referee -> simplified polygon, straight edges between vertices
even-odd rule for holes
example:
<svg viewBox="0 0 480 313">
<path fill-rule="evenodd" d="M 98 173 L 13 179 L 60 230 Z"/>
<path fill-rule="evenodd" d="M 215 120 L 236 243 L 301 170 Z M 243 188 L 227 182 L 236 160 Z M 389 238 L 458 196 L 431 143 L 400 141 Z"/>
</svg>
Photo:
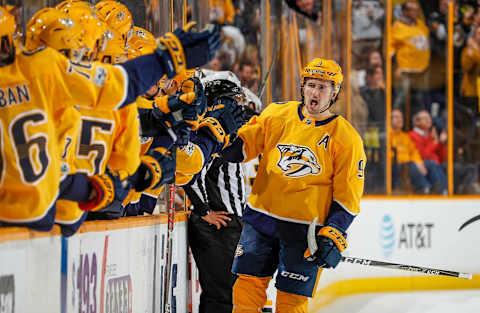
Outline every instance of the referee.
<svg viewBox="0 0 480 313">
<path fill-rule="evenodd" d="M 232 301 L 232 290 L 236 277 L 231 271 L 235 252 L 242 230 L 241 215 L 246 202 L 245 195 L 245 187 L 244 174 L 241 164 L 225 162 L 222 158 L 215 157 L 210 162 L 201 172 L 196 182 L 191 187 L 183 187 L 192 204 L 193 210 L 188 223 L 188 238 L 192 253 L 199 270 L 199 278 L 201 290 L 199 313 L 231 313 L 233 308 Z"/>
</svg>

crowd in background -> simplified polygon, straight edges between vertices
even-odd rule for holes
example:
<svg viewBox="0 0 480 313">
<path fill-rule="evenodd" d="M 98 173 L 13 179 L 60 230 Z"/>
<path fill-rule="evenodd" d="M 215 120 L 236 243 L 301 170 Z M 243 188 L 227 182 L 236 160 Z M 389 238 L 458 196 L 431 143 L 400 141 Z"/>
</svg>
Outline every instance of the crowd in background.
<svg viewBox="0 0 480 313">
<path fill-rule="evenodd" d="M 392 142 L 392 187 L 394 193 L 447 194 L 446 156 L 447 152 L 447 80 L 448 2 L 454 2 L 454 31 L 453 35 L 454 71 L 454 192 L 460 194 L 479 194 L 478 174 L 479 168 L 479 142 L 477 138 L 480 128 L 477 82 L 480 65 L 480 9 L 477 1 L 454 1 L 444 0 L 420 1 L 410 0 L 393 2 L 390 48 L 392 59 L 392 104 L 391 129 L 388 133 L 385 126 L 386 97 L 385 84 L 386 38 L 385 33 L 386 9 L 384 0 L 353 1 L 352 20 L 352 46 L 353 64 L 352 81 L 353 95 L 358 95 L 352 102 L 352 106 L 359 106 L 364 112 L 355 123 L 363 135 L 369 161 L 367 165 L 366 193 L 385 193 L 385 180 L 386 136 L 387 132 Z"/>
<path fill-rule="evenodd" d="M 352 10 L 352 70 L 351 74 L 352 92 L 352 121 L 363 137 L 368 159 L 365 192 L 369 194 L 381 194 L 386 192 L 386 134 L 390 133 L 392 144 L 392 186 L 394 194 L 447 194 L 447 92 L 447 76 L 448 4 L 451 0 L 396 0 L 392 2 L 392 21 L 390 46 L 393 67 L 392 71 L 393 91 L 392 102 L 391 131 L 387 133 L 385 124 L 386 104 L 385 77 L 386 45 L 385 34 L 386 8 L 384 0 L 354 0 Z M 479 174 L 480 152 L 480 120 L 477 84 L 477 77 L 480 72 L 480 12 L 478 0 L 454 1 L 454 31 L 453 35 L 454 69 L 454 194 L 480 194 Z M 210 2 L 223 3 L 225 8 L 232 7 L 232 12 L 224 11 L 224 33 L 230 36 L 215 58 L 209 65 L 213 70 L 226 69 L 234 71 L 244 83 L 256 92 L 261 80 L 260 59 L 258 44 L 260 29 L 260 1 L 233 1 L 227 0 Z M 296 1 L 296 5 L 308 13 L 315 9 L 315 23 L 322 27 L 321 1 L 306 1 Z M 345 1 L 334 1 L 333 6 L 339 10 L 344 9 Z M 300 33 L 305 32 L 300 22 Z"/>
</svg>

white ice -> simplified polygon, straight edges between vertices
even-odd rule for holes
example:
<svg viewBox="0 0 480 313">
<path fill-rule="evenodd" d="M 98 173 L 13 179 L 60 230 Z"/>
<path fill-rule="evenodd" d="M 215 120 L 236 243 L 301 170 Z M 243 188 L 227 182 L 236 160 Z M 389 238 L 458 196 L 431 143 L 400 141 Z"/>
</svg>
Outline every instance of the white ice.
<svg viewBox="0 0 480 313">
<path fill-rule="evenodd" d="M 480 313 L 480 288 L 473 290 L 437 291 L 394 293 L 376 293 L 343 297 L 336 299 L 337 300 L 314 313 Z"/>
</svg>

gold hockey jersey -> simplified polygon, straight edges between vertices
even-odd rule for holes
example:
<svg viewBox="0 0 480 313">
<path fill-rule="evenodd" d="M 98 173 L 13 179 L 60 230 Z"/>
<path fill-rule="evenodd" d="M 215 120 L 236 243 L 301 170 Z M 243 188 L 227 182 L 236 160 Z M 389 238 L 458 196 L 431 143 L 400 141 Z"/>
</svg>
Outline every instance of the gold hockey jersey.
<svg viewBox="0 0 480 313">
<path fill-rule="evenodd" d="M 353 215 L 359 214 L 359 203 L 363 190 L 366 159 L 361 138 L 351 125 L 343 117 L 335 115 L 323 120 L 316 120 L 305 115 L 303 107 L 300 102 L 293 101 L 284 103 L 271 103 L 259 117 L 255 116 L 237 132 L 243 143 L 245 162 L 262 155 L 248 204 L 252 209 L 277 219 L 304 224 L 310 223 L 315 217 L 319 218 L 318 222 L 323 223 L 328 215 L 331 203 L 334 199 L 348 212 Z"/>
<path fill-rule="evenodd" d="M 10 222 L 24 223 L 40 221 L 53 205 L 58 193 L 61 175 L 61 159 L 65 157 L 66 142 L 70 129 L 77 126 L 81 115 L 74 107 L 72 95 L 67 81 L 78 79 L 85 80 L 83 85 L 77 84 L 78 88 L 85 89 L 91 84 L 76 73 L 67 73 L 68 61 L 64 56 L 52 49 L 47 48 L 34 54 L 17 53 L 13 63 L 0 68 L 0 220 Z"/>
<path fill-rule="evenodd" d="M 137 169 L 140 164 L 140 145 L 138 111 L 136 105 L 130 105 L 115 111 L 104 111 L 98 109 L 80 108 L 80 112 L 82 116 L 80 132 L 77 139 L 77 144 L 75 148 L 75 155 L 74 166 L 77 172 L 85 173 L 89 175 L 93 175 L 105 172 L 107 166 L 112 169 L 120 171 L 126 175 L 132 175 Z M 76 202 L 65 200 L 58 200 L 57 205 L 56 222 L 64 224 L 70 224 L 80 219 L 83 213 Z"/>
</svg>

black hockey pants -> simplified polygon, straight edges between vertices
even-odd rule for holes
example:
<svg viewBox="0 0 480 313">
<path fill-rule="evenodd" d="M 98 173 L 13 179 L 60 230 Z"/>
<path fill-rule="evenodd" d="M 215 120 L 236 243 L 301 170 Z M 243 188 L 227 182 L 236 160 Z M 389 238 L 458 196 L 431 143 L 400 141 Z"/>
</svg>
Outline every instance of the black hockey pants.
<svg viewBox="0 0 480 313">
<path fill-rule="evenodd" d="M 199 270 L 199 278 L 202 291 L 200 298 L 200 313 L 232 313 L 232 290 L 236 277 L 231 271 L 234 255 L 242 230 L 241 218 L 234 215 L 227 215 L 232 219 L 226 226 L 217 230 L 216 226 L 210 225 L 193 212 L 188 220 L 188 238 L 192 253 Z"/>
</svg>

